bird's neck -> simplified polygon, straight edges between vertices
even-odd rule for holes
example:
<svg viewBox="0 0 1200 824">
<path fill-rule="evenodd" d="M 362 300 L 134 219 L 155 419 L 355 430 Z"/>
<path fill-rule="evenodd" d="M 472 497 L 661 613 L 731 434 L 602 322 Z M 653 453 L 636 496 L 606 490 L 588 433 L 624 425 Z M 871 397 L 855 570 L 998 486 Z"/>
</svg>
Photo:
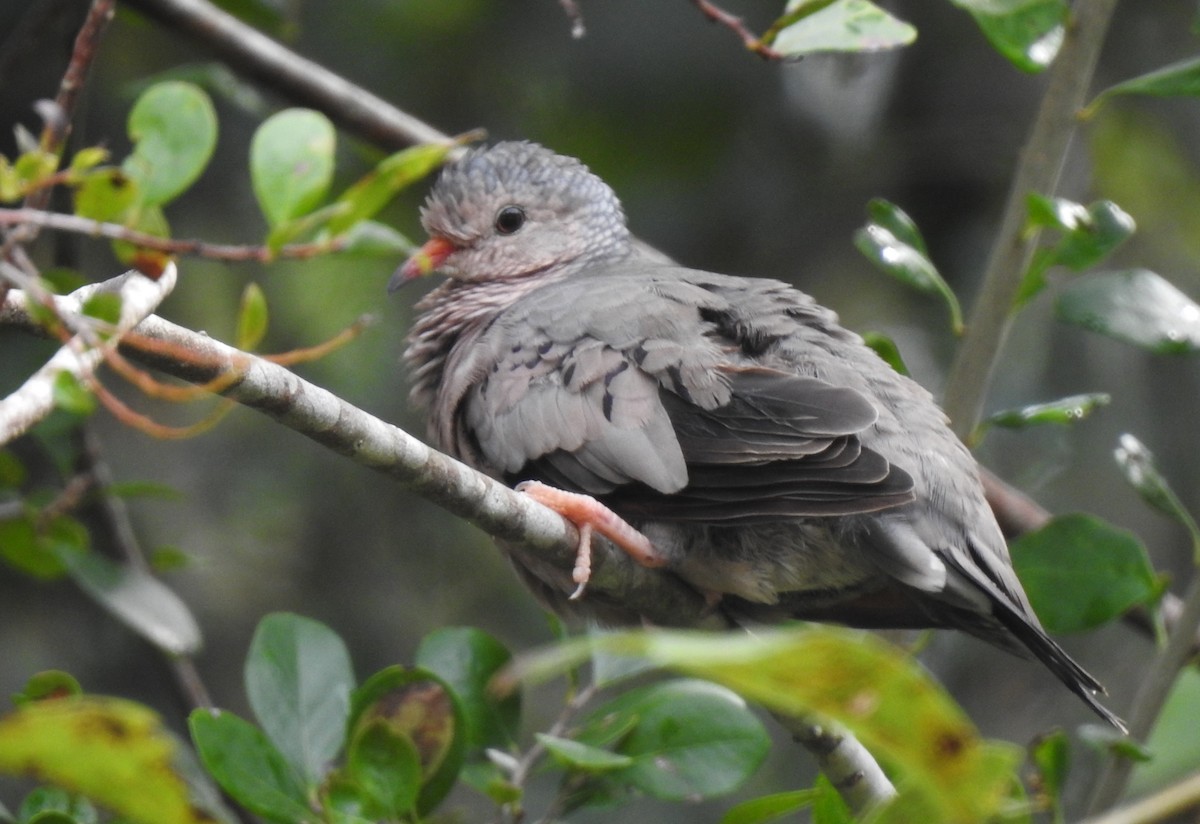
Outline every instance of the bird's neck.
<svg viewBox="0 0 1200 824">
<path fill-rule="evenodd" d="M 418 316 L 408 336 L 404 357 L 412 377 L 411 399 L 420 408 L 430 408 L 443 381 L 447 360 L 460 344 L 474 339 L 495 317 L 529 293 L 541 287 L 569 276 L 576 267 L 560 266 L 552 270 L 534 273 L 524 277 L 489 280 L 467 281 L 451 279 L 444 282 L 425 296 L 415 307 Z"/>
</svg>

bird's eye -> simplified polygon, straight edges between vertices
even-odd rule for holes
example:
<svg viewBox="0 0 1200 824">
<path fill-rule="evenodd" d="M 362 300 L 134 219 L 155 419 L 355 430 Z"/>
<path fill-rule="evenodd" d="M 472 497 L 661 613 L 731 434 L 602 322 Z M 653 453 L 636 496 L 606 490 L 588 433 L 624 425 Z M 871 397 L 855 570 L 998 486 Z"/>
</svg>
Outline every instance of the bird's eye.
<svg viewBox="0 0 1200 824">
<path fill-rule="evenodd" d="M 510 205 L 500 209 L 496 216 L 494 224 L 496 231 L 502 235 L 511 235 L 518 231 L 524 224 L 526 217 L 524 210 L 517 206 Z"/>
</svg>

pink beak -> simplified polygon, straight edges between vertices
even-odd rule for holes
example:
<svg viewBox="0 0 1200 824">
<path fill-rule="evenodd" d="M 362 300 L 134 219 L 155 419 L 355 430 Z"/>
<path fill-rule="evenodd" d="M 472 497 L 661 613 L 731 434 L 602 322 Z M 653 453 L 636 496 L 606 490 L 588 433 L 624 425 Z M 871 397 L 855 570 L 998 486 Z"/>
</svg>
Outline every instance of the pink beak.
<svg viewBox="0 0 1200 824">
<path fill-rule="evenodd" d="M 428 274 L 438 269 L 442 264 L 457 248 L 452 242 L 444 238 L 435 236 L 431 238 L 401 265 L 393 275 L 388 284 L 388 291 L 392 292 L 400 288 L 410 281 Z"/>
</svg>

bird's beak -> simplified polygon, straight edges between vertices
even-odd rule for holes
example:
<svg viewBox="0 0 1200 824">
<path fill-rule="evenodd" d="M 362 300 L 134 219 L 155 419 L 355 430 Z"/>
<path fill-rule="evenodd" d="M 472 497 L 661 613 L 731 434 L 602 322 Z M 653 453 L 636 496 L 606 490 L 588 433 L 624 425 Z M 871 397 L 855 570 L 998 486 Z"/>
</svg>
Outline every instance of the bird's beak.
<svg viewBox="0 0 1200 824">
<path fill-rule="evenodd" d="M 414 279 L 428 274 L 438 269 L 449 255 L 455 251 L 456 247 L 452 242 L 444 238 L 435 236 L 431 238 L 399 267 L 388 282 L 388 293 L 395 291 Z"/>
</svg>

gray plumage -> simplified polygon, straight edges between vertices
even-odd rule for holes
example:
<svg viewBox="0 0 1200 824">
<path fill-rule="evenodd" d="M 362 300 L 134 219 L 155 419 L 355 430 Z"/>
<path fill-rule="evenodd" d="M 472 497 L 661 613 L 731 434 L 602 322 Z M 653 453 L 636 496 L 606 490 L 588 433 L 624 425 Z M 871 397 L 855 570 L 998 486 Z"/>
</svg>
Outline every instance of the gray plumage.
<svg viewBox="0 0 1200 824">
<path fill-rule="evenodd" d="M 430 410 L 430 435 L 438 446 L 484 472 L 511 483 L 531 478 L 595 497 L 641 530 L 668 559 L 668 568 L 700 590 L 723 595 L 722 609 L 754 619 L 807 618 L 871 627 L 937 626 L 962 629 L 1009 650 L 1032 653 L 1103 718 L 1121 724 L 1092 694 L 1102 687 L 1043 632 L 1012 569 L 1004 540 L 983 495 L 975 461 L 946 425 L 946 419 L 925 389 L 895 372 L 814 300 L 780 281 L 731 277 L 675 266 L 638 250 L 613 192 L 579 162 L 530 143 L 503 143 L 474 151 L 444 171 L 422 211 L 422 223 L 436 243 L 436 259 L 406 265 L 405 278 L 434 266 L 450 277 L 422 301 L 405 356 L 414 375 L 413 400 Z"/>
</svg>

